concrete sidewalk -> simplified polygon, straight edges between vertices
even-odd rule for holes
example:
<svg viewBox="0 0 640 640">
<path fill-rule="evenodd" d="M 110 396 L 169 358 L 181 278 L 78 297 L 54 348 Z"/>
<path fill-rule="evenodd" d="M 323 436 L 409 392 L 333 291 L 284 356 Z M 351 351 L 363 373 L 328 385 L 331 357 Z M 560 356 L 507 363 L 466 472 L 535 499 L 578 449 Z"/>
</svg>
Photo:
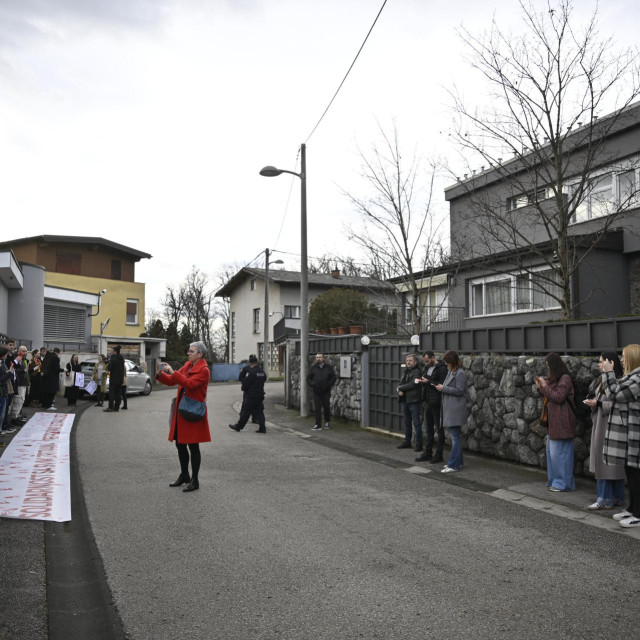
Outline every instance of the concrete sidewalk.
<svg viewBox="0 0 640 640">
<path fill-rule="evenodd" d="M 420 454 L 411 449 L 397 449 L 398 445 L 403 439 L 403 434 L 387 432 L 380 429 L 364 429 L 353 423 L 338 420 L 332 421 L 330 430 L 312 431 L 315 422 L 313 416 L 301 418 L 297 411 L 287 409 L 284 405 L 284 397 L 275 385 L 266 388 L 265 411 L 267 422 L 267 430 L 276 429 L 321 445 L 423 477 L 427 480 L 424 490 L 428 492 L 428 481 L 444 482 L 468 490 L 481 492 L 496 498 L 519 504 L 526 508 L 543 511 L 615 533 L 640 540 L 640 529 L 623 529 L 611 516 L 625 507 L 619 507 L 609 510 L 590 511 L 585 508 L 596 500 L 596 484 L 594 478 L 576 477 L 576 492 L 550 492 L 546 485 L 547 479 L 546 470 L 492 458 L 464 451 L 464 469 L 457 473 L 449 474 L 439 473 L 445 464 L 432 464 L 414 461 Z M 253 433 L 252 425 L 248 424 L 245 430 L 246 436 L 264 437 Z M 445 447 L 444 461 L 448 457 L 449 449 Z M 237 412 L 240 408 L 240 402 L 233 404 Z"/>
</svg>

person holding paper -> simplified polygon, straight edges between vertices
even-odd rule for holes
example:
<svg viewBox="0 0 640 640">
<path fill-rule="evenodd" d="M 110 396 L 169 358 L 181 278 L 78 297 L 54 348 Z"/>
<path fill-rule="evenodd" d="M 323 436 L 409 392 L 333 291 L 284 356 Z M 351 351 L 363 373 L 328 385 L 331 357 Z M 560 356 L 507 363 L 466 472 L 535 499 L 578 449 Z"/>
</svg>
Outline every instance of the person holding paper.
<svg viewBox="0 0 640 640">
<path fill-rule="evenodd" d="M 100 354 L 98 357 L 98 361 L 94 366 L 92 374 L 92 380 L 97 386 L 97 398 L 98 400 L 95 406 L 102 407 L 104 402 L 104 398 L 107 391 L 107 373 L 106 358 L 104 354 Z"/>
<path fill-rule="evenodd" d="M 77 354 L 73 354 L 69 363 L 66 364 L 65 381 L 65 395 L 69 406 L 76 406 L 79 393 L 79 387 L 75 385 L 76 379 L 76 374 L 81 372 L 81 366 L 80 366 Z"/>
</svg>

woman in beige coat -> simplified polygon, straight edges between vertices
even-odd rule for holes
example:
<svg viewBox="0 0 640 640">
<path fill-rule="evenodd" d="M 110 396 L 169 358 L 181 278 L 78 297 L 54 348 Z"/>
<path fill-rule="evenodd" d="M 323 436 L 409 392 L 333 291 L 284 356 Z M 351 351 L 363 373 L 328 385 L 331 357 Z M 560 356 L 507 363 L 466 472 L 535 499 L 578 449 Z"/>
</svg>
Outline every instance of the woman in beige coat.
<svg viewBox="0 0 640 640">
<path fill-rule="evenodd" d="M 104 398 L 107 391 L 107 372 L 106 359 L 104 355 L 100 353 L 98 361 L 94 366 L 92 374 L 92 380 L 98 385 L 97 394 L 98 401 L 95 406 L 103 407 Z"/>
<path fill-rule="evenodd" d="M 598 376 L 591 385 L 589 396 L 584 402 L 592 411 L 592 427 L 589 470 L 594 473 L 597 483 L 597 500 L 585 508 L 592 510 L 609 509 L 613 506 L 625 505 L 625 478 L 624 465 L 609 465 L 604 462 L 603 457 L 604 440 L 613 401 L 607 399 L 602 386 L 602 377 Z M 613 362 L 615 376 L 619 379 L 624 375 L 619 358 L 615 352 L 603 352 L 600 357 L 598 365 L 601 371 L 603 363 L 608 360 Z"/>
</svg>

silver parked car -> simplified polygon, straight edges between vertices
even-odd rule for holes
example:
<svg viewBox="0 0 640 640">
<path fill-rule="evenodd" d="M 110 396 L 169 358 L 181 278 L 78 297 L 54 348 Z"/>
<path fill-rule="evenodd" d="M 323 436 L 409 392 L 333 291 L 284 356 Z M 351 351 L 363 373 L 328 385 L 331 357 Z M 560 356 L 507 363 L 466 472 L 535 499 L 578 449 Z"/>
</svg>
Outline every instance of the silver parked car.
<svg viewBox="0 0 640 640">
<path fill-rule="evenodd" d="M 152 379 L 140 366 L 129 360 L 125 359 L 125 366 L 127 382 L 127 395 L 134 394 L 149 395 L 152 390 Z M 81 362 L 81 370 L 85 377 L 83 391 L 91 380 L 93 369 L 98 359 L 93 360 L 89 360 Z M 109 379 L 107 376 L 107 391 L 109 387 Z"/>
</svg>

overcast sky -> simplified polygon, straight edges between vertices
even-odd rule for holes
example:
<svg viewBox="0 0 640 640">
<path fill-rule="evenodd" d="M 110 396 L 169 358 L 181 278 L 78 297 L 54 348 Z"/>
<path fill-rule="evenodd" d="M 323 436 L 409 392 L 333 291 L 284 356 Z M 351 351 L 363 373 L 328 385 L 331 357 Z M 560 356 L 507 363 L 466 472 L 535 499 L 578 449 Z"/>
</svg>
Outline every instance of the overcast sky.
<svg viewBox="0 0 640 640">
<path fill-rule="evenodd" d="M 166 284 L 180 282 L 194 264 L 209 274 L 225 263 L 246 263 L 266 247 L 299 254 L 299 180 L 290 176 L 263 179 L 257 172 L 267 163 L 294 170 L 299 143 L 305 141 L 341 80 L 381 6 L 383 0 L 0 0 L 0 205 L 5 239 L 48 233 L 101 236 L 154 255 L 138 264 L 137 280 L 147 283 L 147 305 L 156 307 Z M 516 32 L 522 28 L 517 0 L 389 0 L 372 35 L 332 108 L 307 144 L 309 231 L 309 256 L 317 256 L 327 252 L 358 255 L 344 237 L 343 226 L 356 218 L 343 190 L 365 197 L 369 190 L 359 177 L 358 146 L 367 151 L 379 138 L 377 121 L 388 131 L 396 123 L 405 150 L 454 158 L 446 139 L 451 117 L 446 90 L 454 82 L 476 97 L 483 88 L 467 63 L 456 29 L 463 25 L 476 34 L 489 27 L 493 13 L 502 25 Z M 602 33 L 613 34 L 620 45 L 635 45 L 640 15 L 638 0 L 608 0 L 600 6 Z M 587 14 L 595 7 L 591 0 L 576 0 L 575 5 Z M 282 255 L 286 268 L 298 268 L 294 256 Z M 447 209 L 439 192 L 438 205 L 444 215 Z M 291 203 L 282 225 L 292 181 Z"/>
</svg>

